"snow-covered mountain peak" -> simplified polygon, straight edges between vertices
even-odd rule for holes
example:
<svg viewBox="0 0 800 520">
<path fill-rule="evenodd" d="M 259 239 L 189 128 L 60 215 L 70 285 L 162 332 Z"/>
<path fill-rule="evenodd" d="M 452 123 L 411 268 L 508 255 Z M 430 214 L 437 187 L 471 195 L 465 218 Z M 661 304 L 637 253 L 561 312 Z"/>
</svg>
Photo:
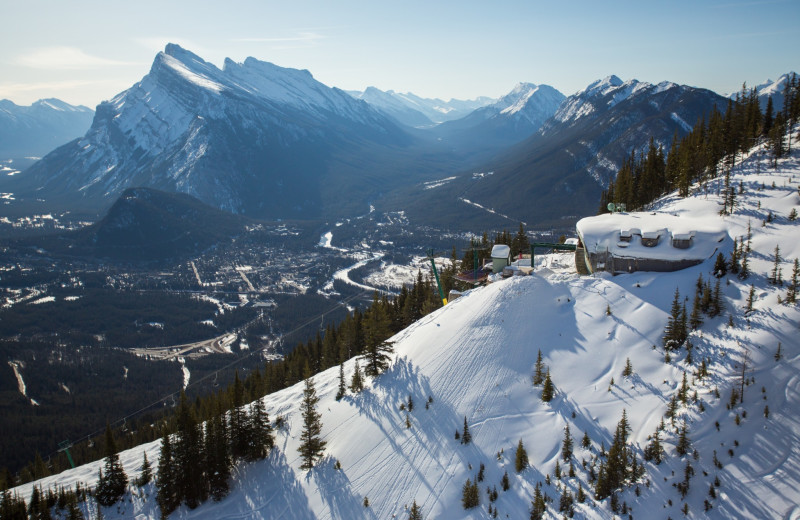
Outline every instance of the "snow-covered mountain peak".
<svg viewBox="0 0 800 520">
<path fill-rule="evenodd" d="M 618 77 L 613 74 L 602 79 L 592 82 L 584 89 L 567 98 L 555 114 L 555 120 L 559 122 L 565 122 L 578 119 L 604 108 L 610 108 L 634 95 L 651 88 L 651 84 L 633 79 L 624 82 Z"/>
<path fill-rule="evenodd" d="M 500 114 L 514 114 L 522 112 L 531 112 L 537 115 L 531 119 L 532 123 L 536 119 L 541 124 L 541 114 L 547 114 L 546 118 L 556 110 L 565 97 L 557 90 L 547 85 L 538 85 L 530 83 L 519 83 L 514 89 L 495 104 L 500 110 Z"/>
<path fill-rule="evenodd" d="M 609 90 L 620 86 L 624 83 L 620 78 L 615 75 L 610 75 L 591 83 L 584 89 L 575 94 L 577 95 L 592 96 L 597 95 L 601 95 L 607 92 Z"/>
</svg>

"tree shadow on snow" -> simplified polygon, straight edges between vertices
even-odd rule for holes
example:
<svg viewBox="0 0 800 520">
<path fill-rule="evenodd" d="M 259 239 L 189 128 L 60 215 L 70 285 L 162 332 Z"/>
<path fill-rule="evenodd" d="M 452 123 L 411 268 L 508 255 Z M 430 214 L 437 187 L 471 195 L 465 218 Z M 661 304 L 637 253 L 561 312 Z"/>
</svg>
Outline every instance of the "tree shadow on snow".
<svg viewBox="0 0 800 520">
<path fill-rule="evenodd" d="M 304 489 L 293 470 L 289 465 L 283 452 L 274 448 L 265 461 L 243 465 L 234 477 L 238 482 L 238 490 L 234 492 L 243 494 L 242 500 L 224 500 L 218 504 L 220 514 L 218 518 L 274 519 L 278 518 L 312 520 L 316 517 L 310 506 Z"/>
<path fill-rule="evenodd" d="M 343 470 L 335 468 L 335 463 L 333 457 L 326 457 L 323 461 L 315 466 L 308 474 L 306 478 L 313 478 L 319 490 L 322 499 L 328 507 L 332 518 L 339 519 L 369 518 L 373 519 L 377 517 L 371 508 L 364 507 L 362 500 L 353 493 L 350 481 Z"/>
</svg>

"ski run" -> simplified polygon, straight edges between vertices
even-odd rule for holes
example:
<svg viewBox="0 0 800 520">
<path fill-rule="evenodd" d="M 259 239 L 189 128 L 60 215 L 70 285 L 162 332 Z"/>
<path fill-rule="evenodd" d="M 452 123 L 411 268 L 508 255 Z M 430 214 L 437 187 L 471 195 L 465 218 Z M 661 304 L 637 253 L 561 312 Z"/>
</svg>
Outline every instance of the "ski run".
<svg viewBox="0 0 800 520">
<path fill-rule="evenodd" d="M 235 466 L 229 495 L 219 502 L 208 501 L 191 511 L 183 505 L 170 517 L 191 520 L 408 518 L 412 502 L 430 519 L 490 518 L 489 507 L 501 518 L 529 518 L 537 483 L 550 499 L 544 518 L 562 518 L 559 499 L 565 489 L 575 496 L 582 487 L 588 499 L 573 504 L 575 518 L 613 518 L 611 499 L 597 500 L 589 477 L 593 458 L 610 447 L 624 411 L 630 428 L 628 442 L 645 471 L 639 479 L 616 492 L 616 506 L 624 518 L 800 518 L 800 309 L 785 302 L 794 262 L 800 255 L 800 221 L 787 218 L 800 204 L 800 153 L 796 150 L 773 169 L 756 148 L 732 169 L 732 186 L 742 186 L 733 215 L 719 216 L 721 176 L 684 199 L 670 195 L 651 209 L 726 230 L 716 252 L 698 266 L 671 273 L 635 272 L 630 274 L 577 276 L 571 262 L 550 262 L 551 267 L 538 267 L 532 276 L 516 276 L 472 290 L 393 337 L 394 351 L 389 369 L 377 378 L 368 378 L 365 390 L 336 401 L 339 367 L 314 375 L 326 446 L 324 459 L 309 471 L 300 470 L 299 444 L 303 382 L 262 399 L 272 420 L 282 417 L 283 425 L 275 430 L 275 447 L 266 460 Z M 666 362 L 662 341 L 676 291 L 690 312 L 698 276 L 713 285 L 717 251 L 729 258 L 736 239 L 746 236 L 751 227 L 750 277 L 743 280 L 730 272 L 719 280 L 722 312 L 689 333 L 694 363 L 687 363 L 687 349 L 674 350 Z M 160 518 L 153 483 L 141 488 L 131 484 L 122 502 L 101 511 L 104 519 Z M 80 482 L 94 486 L 102 460 L 12 490 L 29 501 L 34 485 L 54 489 Z M 140 473 L 144 452 L 156 468 L 160 440 L 119 454 L 131 481 Z M 541 400 L 542 386 L 531 383 L 539 350 L 556 390 L 551 402 Z M 483 464 L 478 507 L 463 509 L 462 492 L 468 479 L 475 480 Z M 666 454 L 662 463 L 644 462 L 644 450 L 663 421 L 660 437 Z M 561 455 L 567 425 L 574 444 L 574 477 L 568 476 L 569 463 Z M 672 418 L 666 416 L 669 404 L 681 390 L 685 376 L 689 387 L 686 402 L 678 401 Z M 519 441 L 523 442 L 530 463 L 519 474 L 514 468 Z M 778 245 L 784 286 L 769 284 Z M 675 453 L 680 431 L 685 423 L 690 447 L 685 456 Z M 744 402 L 731 404 L 731 391 L 741 389 L 744 362 Z M 80 503 L 87 518 L 98 518 L 95 502 Z M 463 431 L 465 419 L 472 438 L 469 445 L 455 439 Z M 348 382 L 356 364 L 350 359 L 343 368 Z M 507 471 L 510 488 L 502 491 L 501 480 Z M 489 488 L 498 489 L 497 500 L 489 501 Z M 686 480 L 689 485 L 684 498 L 679 491 Z M 589 449 L 582 446 L 584 434 L 591 440 Z M 708 376 L 698 375 L 705 360 Z M 622 376 L 629 361 L 633 374 Z M 746 312 L 752 287 L 752 311 Z"/>
</svg>

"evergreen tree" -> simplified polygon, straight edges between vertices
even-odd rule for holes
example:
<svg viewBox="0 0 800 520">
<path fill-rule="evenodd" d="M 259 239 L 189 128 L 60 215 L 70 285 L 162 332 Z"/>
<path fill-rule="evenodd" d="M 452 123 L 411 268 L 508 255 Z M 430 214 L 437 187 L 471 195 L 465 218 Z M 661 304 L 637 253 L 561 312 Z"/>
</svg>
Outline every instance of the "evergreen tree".
<svg viewBox="0 0 800 520">
<path fill-rule="evenodd" d="M 745 314 L 747 314 L 753 311 L 753 307 L 755 295 L 755 290 L 754 285 L 751 284 L 751 285 L 746 303 Z"/>
<path fill-rule="evenodd" d="M 537 359 L 535 365 L 535 369 L 533 379 L 533 385 L 541 385 L 544 381 L 544 371 L 545 367 L 542 358 L 542 354 L 541 349 L 538 350 Z"/>
<path fill-rule="evenodd" d="M 163 518 L 165 518 L 176 509 L 180 502 L 177 489 L 177 468 L 173 460 L 170 436 L 166 431 L 162 439 L 158 469 L 158 478 L 156 483 L 157 493 L 157 501 Z"/>
<path fill-rule="evenodd" d="M 233 460 L 237 460 L 245 458 L 248 451 L 249 439 L 249 434 L 247 424 L 247 415 L 244 409 L 245 399 L 244 395 L 245 391 L 243 382 L 239 379 L 238 370 L 234 373 L 234 381 L 230 390 L 232 405 L 230 412 L 230 433 L 231 453 Z"/>
<path fill-rule="evenodd" d="M 266 458 L 274 443 L 271 424 L 262 399 L 256 399 L 252 404 L 250 413 L 247 418 L 248 444 L 247 448 L 246 459 L 252 461 Z"/>
<path fill-rule="evenodd" d="M 341 400 L 344 396 L 346 392 L 345 382 L 344 377 L 344 365 L 345 364 L 341 363 L 339 373 L 339 383 L 337 391 L 335 398 L 337 401 Z"/>
<path fill-rule="evenodd" d="M 368 346 L 366 356 L 367 364 L 364 370 L 365 374 L 372 377 L 376 377 L 389 367 L 390 354 L 393 350 L 393 343 L 386 341 L 382 341 Z"/>
<path fill-rule="evenodd" d="M 350 386 L 350 390 L 354 393 L 358 393 L 362 391 L 364 387 L 363 383 L 363 379 L 361 370 L 357 359 L 355 362 L 355 369 L 351 379 Z"/>
<path fill-rule="evenodd" d="M 796 257 L 793 264 L 792 278 L 791 278 L 785 299 L 787 304 L 795 304 L 797 300 L 797 293 L 798 283 L 800 280 L 800 263 Z"/>
<path fill-rule="evenodd" d="M 477 482 L 474 483 L 468 478 L 462 489 L 462 505 L 464 509 L 470 509 L 478 506 L 480 502 Z"/>
<path fill-rule="evenodd" d="M 76 497 L 74 493 L 69 493 L 67 501 L 67 520 L 84 520 L 85 518 L 81 510 L 78 506 Z M 0 518 L 6 519 L 8 517 L 5 516 L 0 515 Z"/>
<path fill-rule="evenodd" d="M 660 441 L 660 433 L 658 428 L 651 437 L 651 440 L 645 448 L 644 453 L 644 459 L 647 461 L 654 461 L 657 465 L 661 463 L 663 459 L 664 451 Z"/>
<path fill-rule="evenodd" d="M 501 479 L 501 487 L 503 491 L 507 491 L 510 487 L 510 483 L 509 478 L 507 471 L 505 471 L 503 476 Z"/>
<path fill-rule="evenodd" d="M 761 135 L 765 137 L 769 136 L 773 125 L 774 112 L 774 108 L 772 96 L 770 95 L 768 98 L 765 112 L 763 117 L 762 130 Z"/>
<path fill-rule="evenodd" d="M 632 364 L 630 360 L 630 358 L 626 358 L 626 363 L 622 373 L 623 378 L 624 377 L 630 377 L 632 376 L 634 372 Z"/>
<path fill-rule="evenodd" d="M 231 473 L 232 463 L 229 446 L 230 442 L 226 425 L 225 413 L 218 404 L 218 413 L 206 422 L 205 446 L 206 462 L 206 470 L 208 477 L 209 492 L 214 501 L 219 501 L 227 495 L 229 490 L 229 485 L 228 481 Z"/>
<path fill-rule="evenodd" d="M 98 503 L 106 507 L 110 506 L 117 502 L 125 492 L 128 480 L 120 462 L 112 431 L 109 424 L 107 423 L 104 437 L 105 449 L 104 473 L 102 473 L 97 485 L 95 492 Z"/>
<path fill-rule="evenodd" d="M 780 255 L 780 250 L 779 245 L 775 245 L 773 267 L 771 274 L 769 278 L 769 283 L 773 285 L 783 285 L 781 268 L 780 263 L 782 259 Z"/>
<path fill-rule="evenodd" d="M 410 510 L 408 520 L 422 520 L 422 514 L 421 509 L 417 504 L 415 499 Z"/>
<path fill-rule="evenodd" d="M 591 440 L 587 430 L 584 434 L 581 444 L 584 449 L 589 449 L 591 446 Z"/>
<path fill-rule="evenodd" d="M 173 449 L 173 458 L 176 468 L 176 486 L 178 498 L 193 510 L 207 498 L 207 489 L 204 470 L 202 433 L 193 410 L 184 391 L 182 390 L 176 417 L 177 428 L 175 441 Z"/>
<path fill-rule="evenodd" d="M 555 389 L 550 376 L 549 368 L 546 373 L 545 379 L 542 391 L 542 395 L 541 398 L 543 402 L 549 402 L 554 398 Z"/>
<path fill-rule="evenodd" d="M 511 246 L 512 254 L 515 257 L 530 251 L 530 244 L 527 235 L 524 230 L 522 222 L 520 223 L 518 233 L 514 237 L 511 242 Z"/>
<path fill-rule="evenodd" d="M 471 434 L 469 430 L 467 420 L 465 415 L 464 419 L 464 423 L 463 432 L 461 436 L 461 443 L 466 445 L 470 443 L 471 441 Z"/>
<path fill-rule="evenodd" d="M 720 280 L 718 279 L 716 280 L 711 300 L 711 305 L 710 314 L 712 317 L 717 316 L 721 314 L 723 309 L 723 304 L 721 294 L 721 287 Z M 744 270 L 744 264 L 743 267 Z"/>
<path fill-rule="evenodd" d="M 729 265 L 729 271 L 734 274 L 738 274 L 740 265 L 739 266 L 740 258 L 739 251 L 740 251 L 738 238 L 734 237 L 734 244 Z"/>
<path fill-rule="evenodd" d="M 316 411 L 316 405 L 319 401 L 314 384 L 313 379 L 307 370 L 308 376 L 305 381 L 305 387 L 303 395 L 303 401 L 301 405 L 301 412 L 303 419 L 303 429 L 300 436 L 301 442 L 298 450 L 303 461 L 300 467 L 302 469 L 311 469 L 317 460 L 321 459 L 326 443 L 321 438 L 322 423 L 321 422 L 321 414 Z"/>
<path fill-rule="evenodd" d="M 681 307 L 679 289 L 676 288 L 667 325 L 666 324 L 663 340 L 663 345 L 666 350 L 677 350 L 686 339 L 687 333 L 685 319 L 685 305 Z"/>
<path fill-rule="evenodd" d="M 561 454 L 564 461 L 568 461 L 571 459 L 573 452 L 573 441 L 568 423 L 565 427 L 564 438 L 562 442 Z"/>
<path fill-rule="evenodd" d="M 688 428 L 685 420 L 680 430 L 678 442 L 676 445 L 676 452 L 680 455 L 684 455 L 688 453 L 690 446 L 690 442 L 688 436 Z"/>
<path fill-rule="evenodd" d="M 752 235 L 750 222 L 748 221 L 747 235 L 747 239 L 746 243 L 741 246 L 741 253 L 740 266 L 738 274 L 739 278 L 743 280 L 748 278 L 750 274 L 749 263 L 749 255 L 751 251 L 751 241 Z"/>
<path fill-rule="evenodd" d="M 147 457 L 146 451 L 143 455 L 143 459 L 142 468 L 140 475 L 136 482 L 136 483 L 140 488 L 150 483 L 152 479 L 152 468 L 150 463 Z"/>
<path fill-rule="evenodd" d="M 529 463 L 527 453 L 524 447 L 522 440 L 520 439 L 517 447 L 515 459 L 515 470 L 518 474 L 523 471 L 527 468 Z"/>
<path fill-rule="evenodd" d="M 541 490 L 541 485 L 538 481 L 534 490 L 534 498 L 531 504 L 530 520 L 542 520 L 546 512 L 547 508 L 545 499 Z"/>
<path fill-rule="evenodd" d="M 559 512 L 562 512 L 571 517 L 574 513 L 574 498 L 572 494 L 569 489 L 565 486 L 562 492 L 561 496 L 559 500 Z"/>
</svg>

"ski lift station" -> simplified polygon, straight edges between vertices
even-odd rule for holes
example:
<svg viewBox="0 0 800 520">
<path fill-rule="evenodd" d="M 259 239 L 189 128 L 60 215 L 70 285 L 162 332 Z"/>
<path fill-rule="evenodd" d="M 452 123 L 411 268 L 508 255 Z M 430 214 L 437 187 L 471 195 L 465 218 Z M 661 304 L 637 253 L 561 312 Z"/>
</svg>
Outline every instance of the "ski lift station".
<svg viewBox="0 0 800 520">
<path fill-rule="evenodd" d="M 679 214 L 656 212 L 636 212 L 632 213 L 616 212 L 582 219 L 575 225 L 580 244 L 576 252 L 576 267 L 583 263 L 587 271 L 592 273 L 599 272 L 619 273 L 641 271 L 667 272 L 680 270 L 701 263 L 707 259 L 716 256 L 728 235 L 719 219 L 700 219 L 683 217 Z"/>
</svg>

